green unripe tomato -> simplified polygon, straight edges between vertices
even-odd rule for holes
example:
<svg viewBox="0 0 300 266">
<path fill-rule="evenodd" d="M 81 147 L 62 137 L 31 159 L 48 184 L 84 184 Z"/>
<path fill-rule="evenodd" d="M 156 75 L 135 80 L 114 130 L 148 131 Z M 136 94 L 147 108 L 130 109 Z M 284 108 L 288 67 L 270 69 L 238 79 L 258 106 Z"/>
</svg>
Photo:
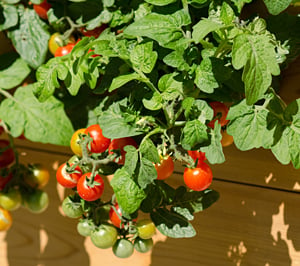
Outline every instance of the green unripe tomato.
<svg viewBox="0 0 300 266">
<path fill-rule="evenodd" d="M 79 218 L 83 214 L 83 210 L 80 202 L 73 202 L 71 198 L 69 196 L 65 198 L 62 203 L 62 209 L 66 216 L 67 216 L 70 218 Z"/>
<path fill-rule="evenodd" d="M 110 225 L 102 224 L 90 233 L 90 235 L 92 243 L 97 247 L 102 249 L 106 249 L 111 247 L 116 243 L 118 235 L 118 231 L 117 230 L 114 226 Z"/>
<path fill-rule="evenodd" d="M 24 195 L 24 206 L 29 210 L 34 213 L 40 213 L 44 211 L 45 211 L 49 204 L 49 197 L 47 193 L 45 191 L 37 189 L 34 192 L 30 193 Z"/>
<path fill-rule="evenodd" d="M 118 239 L 116 243 L 114 244 L 112 248 L 114 255 L 118 257 L 119 258 L 127 258 L 131 256 L 133 254 L 134 250 L 133 244 L 127 239 Z"/>
<path fill-rule="evenodd" d="M 93 229 L 94 229 L 94 225 L 92 221 L 87 219 L 82 219 L 78 222 L 77 226 L 77 230 L 79 234 L 85 237 L 86 237 L 90 236 Z"/>
<path fill-rule="evenodd" d="M 151 238 L 147 239 L 143 239 L 139 237 L 137 237 L 134 242 L 134 246 L 135 250 L 136 250 L 141 253 L 145 253 L 149 251 L 153 248 L 153 239 Z"/>
</svg>

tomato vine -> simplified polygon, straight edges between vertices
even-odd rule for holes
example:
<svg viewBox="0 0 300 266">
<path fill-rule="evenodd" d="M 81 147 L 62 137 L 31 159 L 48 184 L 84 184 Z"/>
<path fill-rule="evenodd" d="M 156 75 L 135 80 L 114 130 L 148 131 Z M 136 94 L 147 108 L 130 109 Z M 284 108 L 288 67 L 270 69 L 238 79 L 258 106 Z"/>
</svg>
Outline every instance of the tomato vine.
<svg viewBox="0 0 300 266">
<path fill-rule="evenodd" d="M 59 167 L 56 176 L 58 183 L 74 191 L 62 203 L 65 215 L 78 219 L 78 233 L 89 238 L 99 248 L 111 248 L 116 256 L 124 258 L 131 255 L 134 248 L 141 252 L 148 252 L 153 246 L 152 236 L 146 239 L 141 233 L 139 212 L 146 213 L 151 232 L 157 230 L 169 237 L 192 237 L 196 234 L 191 221 L 195 214 L 216 202 L 220 194 L 209 186 L 213 183 L 213 165 L 223 163 L 225 159 L 223 148 L 233 144 L 242 151 L 258 148 L 270 149 L 281 164 L 292 163 L 295 168 L 300 169 L 300 99 L 287 104 L 280 98 L 277 80 L 281 73 L 299 54 L 299 16 L 290 15 L 287 8 L 296 1 L 283 0 L 279 6 L 275 0 L 265 1 L 268 17 L 247 15 L 247 7 L 255 3 L 251 0 L 216 1 L 212 0 L 186 0 L 90 1 L 18 0 L 0 2 L 1 13 L 0 30 L 11 42 L 14 51 L 0 55 L 1 62 L 6 62 L 0 70 L 0 129 L 10 136 L 9 148 L 14 148 L 13 139 L 22 136 L 31 141 L 69 146 L 75 155 Z M 19 163 L 16 151 L 13 167 L 2 166 L 1 174 L 5 180 L 22 190 L 24 185 L 35 197 L 26 200 L 34 212 L 40 212 L 34 202 L 48 202 L 40 187 L 29 188 L 24 177 L 30 168 Z M 175 188 L 166 183 L 174 174 L 174 161 L 185 167 L 181 186 Z M 113 192 L 110 200 L 103 202 L 104 181 L 108 175 L 113 176 L 110 182 Z M 109 217 L 111 208 L 123 225 L 116 227 Z M 1 148 L 1 155 L 8 151 Z"/>
</svg>

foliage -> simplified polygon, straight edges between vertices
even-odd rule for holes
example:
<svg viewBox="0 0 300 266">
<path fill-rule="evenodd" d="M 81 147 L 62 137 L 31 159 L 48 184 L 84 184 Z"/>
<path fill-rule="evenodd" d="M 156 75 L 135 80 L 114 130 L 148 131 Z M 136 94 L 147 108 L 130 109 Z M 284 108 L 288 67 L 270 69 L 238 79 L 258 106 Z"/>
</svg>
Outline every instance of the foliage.
<svg viewBox="0 0 300 266">
<path fill-rule="evenodd" d="M 287 104 L 280 98 L 276 83 L 283 69 L 299 55 L 299 16 L 290 15 L 285 11 L 292 1 L 263 0 L 268 11 L 266 17 L 247 13 L 247 7 L 255 3 L 251 0 L 140 0 L 130 1 L 108 0 L 98 1 L 88 0 L 48 1 L 47 18 L 41 18 L 33 7 L 44 2 L 40 0 L 29 1 L 5 0 L 0 2 L 0 30 L 10 39 L 15 51 L 1 56 L 0 83 L 0 119 L 10 135 L 16 138 L 22 134 L 31 141 L 68 146 L 74 131 L 99 123 L 104 137 L 109 139 L 134 138 L 138 146 L 125 146 L 126 158 L 124 165 L 115 161 L 120 154 L 106 151 L 100 154 L 89 153 L 85 145 L 91 145 L 92 137 L 84 133 L 81 139 L 83 155 L 76 164 L 85 167 L 92 163 L 91 173 L 114 174 L 111 184 L 118 202 L 127 218 L 139 210 L 149 214 L 157 229 L 169 237 L 192 237 L 196 233 L 190 222 L 196 213 L 208 207 L 218 199 L 218 193 L 211 189 L 200 191 L 187 190 L 184 186 L 174 188 L 158 178 L 155 166 L 162 156 L 169 155 L 191 168 L 201 167 L 198 160 L 189 156 L 187 150 L 203 151 L 210 164 L 222 163 L 226 160 L 221 142 L 224 130 L 231 135 L 237 148 L 244 151 L 256 148 L 270 149 L 282 164 L 292 163 L 295 168 L 300 168 L 300 99 Z M 71 43 L 72 51 L 64 56 L 53 56 L 48 50 L 50 36 L 59 32 L 62 39 L 61 47 Z M 227 117 L 230 123 L 220 126 L 215 110 L 208 104 L 214 101 L 225 103 L 229 110 Z M 85 210 L 86 202 L 77 198 L 73 200 Z M 21 86 L 25 79 L 30 79 L 31 85 Z M 217 119 L 213 127 L 208 124 L 213 119 Z"/>
</svg>

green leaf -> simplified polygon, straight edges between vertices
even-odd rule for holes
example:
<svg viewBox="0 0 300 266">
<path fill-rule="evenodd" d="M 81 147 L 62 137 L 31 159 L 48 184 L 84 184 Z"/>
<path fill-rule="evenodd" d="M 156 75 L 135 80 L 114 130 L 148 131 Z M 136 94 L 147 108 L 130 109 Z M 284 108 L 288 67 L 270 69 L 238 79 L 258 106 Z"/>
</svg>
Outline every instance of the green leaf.
<svg viewBox="0 0 300 266">
<path fill-rule="evenodd" d="M 127 120 L 127 114 L 131 115 L 127 109 L 125 101 L 115 102 L 110 105 L 108 109 L 100 114 L 98 120 L 102 130 L 104 136 L 107 136 L 112 139 L 115 138 L 119 138 L 139 135 L 143 133 L 140 129 L 135 123 L 135 121 L 131 122 Z"/>
<path fill-rule="evenodd" d="M 138 160 L 138 153 L 137 149 L 133 146 L 132 145 L 128 145 L 124 147 L 124 150 L 126 153 L 124 168 L 128 173 L 128 174 L 132 176 L 134 173 L 137 166 Z"/>
<path fill-rule="evenodd" d="M 146 109 L 154 111 L 157 110 L 161 109 L 163 106 L 163 99 L 160 93 L 156 92 L 157 91 L 153 92 L 152 91 L 146 94 L 145 95 L 142 100 L 143 104 Z"/>
<path fill-rule="evenodd" d="M 36 68 L 38 67 L 45 61 L 48 50 L 48 42 L 50 35 L 47 29 L 47 24 L 40 19 L 34 10 L 26 8 L 25 10 L 19 9 L 20 19 L 19 27 L 9 32 L 8 36 L 12 39 L 12 43 L 17 51 L 21 56 L 31 67 Z"/>
<path fill-rule="evenodd" d="M 209 19 L 203 18 L 196 24 L 193 27 L 192 37 L 195 42 L 195 43 L 199 43 L 202 39 L 203 40 L 205 36 L 212 32 L 222 28 L 226 26 L 224 24 Z"/>
<path fill-rule="evenodd" d="M 145 0 L 145 2 L 155 5 L 159 6 L 163 6 L 173 3 L 178 1 L 176 0 Z"/>
<path fill-rule="evenodd" d="M 254 0 L 231 0 L 235 5 L 238 9 L 238 12 L 242 12 L 241 11 L 243 7 L 246 3 L 250 3 Z"/>
<path fill-rule="evenodd" d="M 277 127 L 271 127 L 274 121 L 276 122 L 277 118 L 270 113 L 267 109 L 260 106 L 247 106 L 245 99 L 237 105 L 231 107 L 227 117 L 231 121 L 227 127 L 228 134 L 232 135 L 234 139 L 234 142 L 238 149 L 243 150 L 247 150 L 260 147 L 269 148 L 273 145 L 274 141 L 274 132 Z"/>
<path fill-rule="evenodd" d="M 183 82 L 182 78 L 177 72 L 173 72 L 173 73 L 163 75 L 159 80 L 158 85 L 159 90 L 162 92 L 162 98 L 166 101 L 170 101 L 174 100 L 179 97 L 179 96 L 184 94 L 183 91 Z"/>
<path fill-rule="evenodd" d="M 202 91 L 208 93 L 213 93 L 215 88 L 219 88 L 219 84 L 217 80 L 213 71 L 213 69 L 212 62 L 210 58 L 207 58 L 202 60 L 199 66 L 197 66 L 196 71 L 195 81 L 194 81 L 197 87 Z"/>
<path fill-rule="evenodd" d="M 154 166 L 153 162 L 143 157 L 141 157 L 139 171 L 137 180 L 139 185 L 142 189 L 145 189 L 149 184 L 153 183 L 153 181 L 157 179 L 157 172 Z"/>
<path fill-rule="evenodd" d="M 157 57 L 158 57 L 157 52 L 153 51 L 153 42 L 147 42 L 145 43 L 139 44 L 134 47 L 130 54 L 130 60 L 132 63 L 134 68 L 139 70 L 145 73 L 150 73 L 153 69 L 156 63 Z"/>
<path fill-rule="evenodd" d="M 112 82 L 108 90 L 110 92 L 121 87 L 127 83 L 133 80 L 137 80 L 141 78 L 140 77 L 137 73 L 134 72 L 134 73 L 127 74 L 115 77 L 112 81 Z"/>
<path fill-rule="evenodd" d="M 148 213 L 152 212 L 155 208 L 159 207 L 159 206 L 163 200 L 163 197 L 161 193 L 160 187 L 155 184 L 149 184 L 145 190 L 146 194 L 147 194 L 146 198 L 142 201 L 140 208 L 142 212 Z"/>
<path fill-rule="evenodd" d="M 292 120 L 292 124 L 290 125 L 290 129 L 287 133 L 288 143 L 289 153 L 293 166 L 298 169 L 300 168 L 300 99 L 297 99 L 288 105 L 284 113 L 284 115 L 289 121 Z"/>
<path fill-rule="evenodd" d="M 1 2 L 0 3 L 0 31 L 3 31 L 17 25 L 18 21 L 18 15 L 17 8 L 13 5 L 7 5 Z"/>
<path fill-rule="evenodd" d="M 14 94 L 14 98 L 8 98 L 1 102 L 0 109 L 1 118 L 8 124 L 13 137 L 18 137 L 24 132 L 25 137 L 31 141 L 69 146 L 71 137 L 74 132 L 71 122 L 65 113 L 63 104 L 53 97 L 49 97 L 46 102 L 40 103 L 33 94 L 33 85 L 23 86 L 19 87 Z"/>
<path fill-rule="evenodd" d="M 274 155 L 279 162 L 285 165 L 289 164 L 291 160 L 290 154 L 289 151 L 289 138 L 290 128 L 288 127 L 284 129 L 283 129 L 279 140 L 278 141 L 275 145 L 271 147 L 271 150 Z"/>
<path fill-rule="evenodd" d="M 116 196 L 117 201 L 120 206 L 126 213 L 130 214 L 136 211 L 139 207 L 141 203 L 146 197 L 146 196 L 143 190 L 139 187 L 128 173 L 122 168 L 116 171 L 112 180 L 110 184 L 112 187 Z"/>
<path fill-rule="evenodd" d="M 59 79 L 61 80 L 65 80 L 68 74 L 68 69 L 67 67 L 61 59 L 62 58 L 52 58 L 45 64 L 39 67 L 36 72 L 37 82 L 35 85 L 34 92 L 36 96 L 40 101 L 44 101 L 48 99 L 48 98 L 54 94 L 55 88 L 59 88 L 60 86 Z"/>
<path fill-rule="evenodd" d="M 246 33 L 237 36 L 234 40 L 232 51 L 232 59 L 233 67 L 238 70 L 244 67 L 242 78 L 245 84 L 245 89 L 247 104 L 251 105 L 261 98 L 270 86 L 272 81 L 272 75 L 280 75 L 280 69 L 276 59 L 275 47 L 270 41 L 269 37 L 265 35 L 251 35 Z"/>
<path fill-rule="evenodd" d="M 190 67 L 189 66 L 185 59 L 185 55 L 184 51 L 180 49 L 181 50 L 176 50 L 171 52 L 163 58 L 163 62 L 166 64 L 175 68 L 178 68 L 178 70 L 189 70 Z"/>
<path fill-rule="evenodd" d="M 207 127 L 202 123 L 198 120 L 193 120 L 187 122 L 183 129 L 181 139 L 181 144 L 185 150 L 191 150 L 195 145 L 200 144 L 208 140 Z"/>
<path fill-rule="evenodd" d="M 185 116 L 188 120 L 197 119 L 203 123 L 212 120 L 213 116 L 213 111 L 206 101 L 199 99 L 194 99 L 193 97 L 189 97 L 185 99 L 182 103 L 184 110 L 184 114 Z"/>
<path fill-rule="evenodd" d="M 163 15 L 155 13 L 151 13 L 129 25 L 124 31 L 124 34 L 132 36 L 145 36 L 157 41 L 161 46 L 175 50 L 177 44 L 181 42 L 184 37 L 181 27 L 185 26 L 191 23 L 191 20 L 189 14 L 183 10 L 180 10 L 171 15 Z"/>
<path fill-rule="evenodd" d="M 159 162 L 160 160 L 157 148 L 154 144 L 151 139 L 147 138 L 140 143 L 139 150 L 142 157 L 147 159 L 152 162 L 155 163 Z"/>
<path fill-rule="evenodd" d="M 27 64 L 23 59 L 19 58 L 17 54 L 15 53 L 8 53 L 0 56 L 0 62 L 2 62 L 2 66 L 0 67 L 1 71 L 0 72 L 0 88 L 5 89 L 10 89 L 15 87 L 22 83 L 25 78 L 30 74 L 31 70 Z M 4 68 L 1 67 L 5 66 Z M 6 64 L 3 63 L 5 62 Z"/>
<path fill-rule="evenodd" d="M 188 222 L 186 218 L 181 215 L 178 214 L 163 208 L 159 208 L 154 212 L 151 213 L 151 218 L 154 223 L 156 227 L 163 235 L 174 238 L 188 238 L 196 236 L 196 232 L 192 225 Z"/>
<path fill-rule="evenodd" d="M 198 191 L 185 191 L 181 196 L 176 198 L 177 199 L 173 202 L 173 206 L 179 206 L 186 209 L 192 214 L 202 211 L 208 208 L 209 207 L 219 199 L 219 193 L 216 191 L 209 189 L 205 189 L 207 190 L 196 192 Z"/>
<path fill-rule="evenodd" d="M 210 132 L 210 144 L 201 148 L 201 151 L 206 153 L 205 154 L 207 159 L 211 164 L 222 163 L 225 161 L 225 156 L 224 156 L 222 147 L 221 142 L 222 137 L 221 132 L 221 125 L 216 120 L 214 129 Z"/>
<path fill-rule="evenodd" d="M 275 15 L 277 15 L 283 11 L 289 6 L 292 1 L 293 0 L 280 0 L 282 1 L 274 0 L 263 0 L 270 14 Z"/>
</svg>

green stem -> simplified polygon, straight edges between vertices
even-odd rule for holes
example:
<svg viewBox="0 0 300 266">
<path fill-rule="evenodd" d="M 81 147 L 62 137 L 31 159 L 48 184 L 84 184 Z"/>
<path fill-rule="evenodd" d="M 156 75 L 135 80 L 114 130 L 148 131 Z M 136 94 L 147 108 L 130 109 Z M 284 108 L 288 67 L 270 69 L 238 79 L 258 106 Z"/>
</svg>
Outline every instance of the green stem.
<svg viewBox="0 0 300 266">
<path fill-rule="evenodd" d="M 14 95 L 12 95 L 8 92 L 5 90 L 0 88 L 0 93 L 7 98 L 12 100 L 17 103 L 19 104 L 21 103 L 12 96 Z"/>
</svg>

